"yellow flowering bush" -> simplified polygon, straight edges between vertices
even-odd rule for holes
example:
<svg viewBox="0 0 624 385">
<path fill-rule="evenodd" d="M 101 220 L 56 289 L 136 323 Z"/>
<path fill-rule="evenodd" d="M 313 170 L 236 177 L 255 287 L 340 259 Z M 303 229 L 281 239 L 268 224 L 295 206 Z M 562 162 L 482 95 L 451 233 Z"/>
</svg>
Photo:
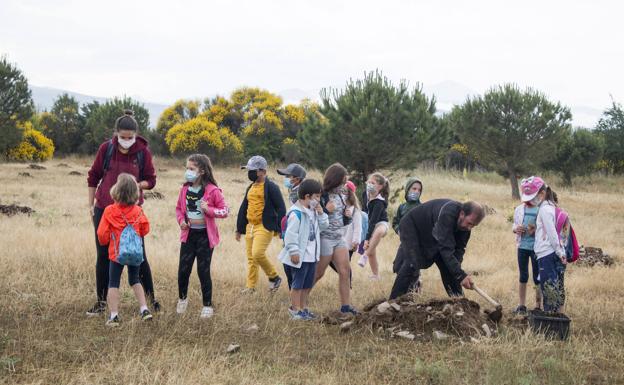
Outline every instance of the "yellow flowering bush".
<svg viewBox="0 0 624 385">
<path fill-rule="evenodd" d="M 223 127 L 218 127 L 216 123 L 207 119 L 205 116 L 199 116 L 184 122 L 174 125 L 168 132 L 165 139 L 171 153 L 174 154 L 187 154 L 197 152 L 203 153 L 221 160 L 236 160 L 242 156 L 243 148 L 240 139 L 227 128 Z"/>
<path fill-rule="evenodd" d="M 22 141 L 15 147 L 10 149 L 7 154 L 8 159 L 16 161 L 45 161 L 51 159 L 54 153 L 55 148 L 52 140 L 48 138 L 38 130 L 34 129 L 31 122 L 27 122 L 20 125 L 24 132 Z"/>
</svg>

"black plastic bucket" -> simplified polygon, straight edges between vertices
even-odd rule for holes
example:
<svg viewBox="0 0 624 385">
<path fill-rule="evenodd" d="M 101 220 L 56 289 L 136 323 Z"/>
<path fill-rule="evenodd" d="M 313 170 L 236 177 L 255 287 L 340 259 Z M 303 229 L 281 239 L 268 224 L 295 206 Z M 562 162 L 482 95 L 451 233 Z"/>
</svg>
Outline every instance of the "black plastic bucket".
<svg viewBox="0 0 624 385">
<path fill-rule="evenodd" d="M 534 311 L 529 311 L 529 323 L 532 330 L 536 333 L 543 333 L 546 338 L 552 339 L 567 340 L 570 333 L 570 318 L 563 314 L 559 313 L 549 313 L 541 311 Z"/>
</svg>

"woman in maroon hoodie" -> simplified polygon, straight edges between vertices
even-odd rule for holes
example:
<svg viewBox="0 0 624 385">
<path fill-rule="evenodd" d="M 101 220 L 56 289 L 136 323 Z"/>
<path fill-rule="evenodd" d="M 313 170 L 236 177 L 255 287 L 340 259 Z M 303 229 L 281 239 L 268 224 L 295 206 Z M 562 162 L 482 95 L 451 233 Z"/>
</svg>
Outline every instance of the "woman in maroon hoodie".
<svg viewBox="0 0 624 385">
<path fill-rule="evenodd" d="M 127 111 L 116 120 L 113 138 L 100 145 L 95 160 L 88 174 L 88 194 L 89 204 L 94 225 L 97 230 L 105 208 L 113 202 L 110 193 L 110 189 L 116 182 L 119 175 L 125 173 L 133 175 L 138 182 L 140 193 L 138 205 L 143 205 L 143 190 L 151 190 L 156 184 L 156 175 L 147 141 L 138 135 L 138 124 L 134 118 L 132 111 Z M 103 246 L 98 243 L 96 234 L 96 249 L 97 253 L 96 268 L 96 287 L 97 301 L 93 307 L 87 311 L 87 315 L 92 316 L 106 311 L 106 301 L 109 277 L 108 245 Z M 150 267 L 146 258 L 144 249 L 144 261 L 140 267 L 140 279 L 145 291 L 146 296 L 150 299 L 154 311 L 159 311 L 160 305 L 155 298 Z"/>
</svg>

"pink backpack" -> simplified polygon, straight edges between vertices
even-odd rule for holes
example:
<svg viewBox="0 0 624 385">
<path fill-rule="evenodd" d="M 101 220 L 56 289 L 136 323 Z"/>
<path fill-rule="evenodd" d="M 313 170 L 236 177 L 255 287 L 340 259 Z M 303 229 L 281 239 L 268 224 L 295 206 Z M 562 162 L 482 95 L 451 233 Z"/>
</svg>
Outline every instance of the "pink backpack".
<svg viewBox="0 0 624 385">
<path fill-rule="evenodd" d="M 570 221 L 568 213 L 557 206 L 555 209 L 556 224 L 556 228 L 560 241 L 564 247 L 566 252 L 566 258 L 568 262 L 574 262 L 578 260 L 579 256 L 579 245 L 573 228 Z"/>
</svg>

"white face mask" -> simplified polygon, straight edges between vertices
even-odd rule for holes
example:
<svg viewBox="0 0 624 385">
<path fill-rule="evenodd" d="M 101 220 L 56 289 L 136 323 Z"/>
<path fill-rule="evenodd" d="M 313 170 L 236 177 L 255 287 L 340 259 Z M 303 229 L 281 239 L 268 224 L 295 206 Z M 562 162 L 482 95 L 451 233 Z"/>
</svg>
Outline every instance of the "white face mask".
<svg viewBox="0 0 624 385">
<path fill-rule="evenodd" d="M 309 204 L 310 208 L 311 209 L 313 210 L 317 208 L 319 203 L 316 199 L 312 199 Z"/>
<path fill-rule="evenodd" d="M 129 140 L 125 140 L 118 137 L 118 142 L 121 147 L 127 150 L 128 149 L 136 142 L 136 137 L 133 137 L 133 138 Z"/>
</svg>

